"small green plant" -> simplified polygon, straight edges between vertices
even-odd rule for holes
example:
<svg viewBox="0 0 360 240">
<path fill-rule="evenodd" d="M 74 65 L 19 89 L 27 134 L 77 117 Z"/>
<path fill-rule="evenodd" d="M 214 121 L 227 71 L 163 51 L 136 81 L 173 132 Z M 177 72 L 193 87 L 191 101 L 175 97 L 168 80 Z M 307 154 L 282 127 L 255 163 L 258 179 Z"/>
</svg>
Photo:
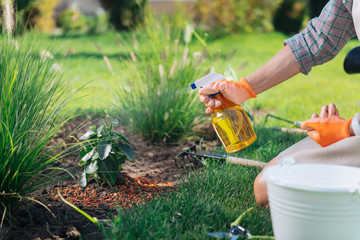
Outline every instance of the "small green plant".
<svg viewBox="0 0 360 240">
<path fill-rule="evenodd" d="M 110 185 L 114 185 L 118 176 L 119 172 L 122 168 L 122 165 L 127 159 L 132 162 L 135 160 L 135 153 L 130 145 L 129 141 L 121 134 L 113 131 L 112 128 L 118 124 L 118 120 L 113 120 L 111 116 L 106 116 L 110 119 L 109 124 L 105 119 L 103 122 L 98 128 L 94 125 L 89 128 L 91 129 L 78 139 L 84 141 L 82 149 L 79 154 L 81 158 L 80 164 L 84 166 L 84 170 L 79 181 L 79 186 L 86 186 L 91 175 L 104 181 Z"/>
</svg>

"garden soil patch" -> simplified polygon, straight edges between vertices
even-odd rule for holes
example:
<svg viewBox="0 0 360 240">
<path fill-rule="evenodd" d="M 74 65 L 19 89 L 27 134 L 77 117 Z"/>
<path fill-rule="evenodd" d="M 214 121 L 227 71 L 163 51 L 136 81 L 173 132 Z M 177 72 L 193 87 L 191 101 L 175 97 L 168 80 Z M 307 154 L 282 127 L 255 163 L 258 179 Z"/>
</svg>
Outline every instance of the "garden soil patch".
<svg viewBox="0 0 360 240">
<path fill-rule="evenodd" d="M 25 209 L 20 209 L 14 215 L 17 222 L 16 227 L 3 226 L 0 230 L 0 240 L 21 239 L 27 240 L 72 239 L 97 240 L 103 237 L 102 232 L 84 216 L 61 201 L 58 195 L 58 191 L 62 197 L 90 215 L 99 219 L 106 219 L 117 214 L 116 208 L 127 208 L 134 207 L 138 204 L 143 204 L 147 201 L 155 198 L 161 193 L 175 190 L 178 183 L 186 175 L 186 167 L 175 164 L 174 157 L 184 149 L 198 143 L 194 140 L 174 143 L 152 143 L 141 138 L 132 136 L 124 128 L 118 127 L 113 130 L 124 135 L 132 145 L 137 157 L 135 163 L 126 162 L 123 166 L 123 170 L 120 174 L 115 187 L 91 179 L 85 188 L 79 186 L 76 180 L 70 178 L 54 183 L 29 195 L 47 207 L 51 213 L 41 204 L 23 199 L 21 205 Z M 76 133 L 71 133 L 77 128 L 91 121 L 82 117 L 68 122 L 54 139 L 54 144 L 61 143 L 70 133 L 72 137 L 65 142 L 74 141 L 88 130 L 89 124 L 80 129 Z M 73 154 L 67 157 L 60 163 L 55 164 L 56 167 L 66 168 L 77 179 L 83 170 L 79 163 L 78 155 Z M 209 140 L 204 141 L 204 146 L 210 146 L 218 144 L 210 126 L 205 126 L 205 131 L 210 131 Z M 90 125 L 98 125 L 99 121 L 94 120 Z"/>
</svg>

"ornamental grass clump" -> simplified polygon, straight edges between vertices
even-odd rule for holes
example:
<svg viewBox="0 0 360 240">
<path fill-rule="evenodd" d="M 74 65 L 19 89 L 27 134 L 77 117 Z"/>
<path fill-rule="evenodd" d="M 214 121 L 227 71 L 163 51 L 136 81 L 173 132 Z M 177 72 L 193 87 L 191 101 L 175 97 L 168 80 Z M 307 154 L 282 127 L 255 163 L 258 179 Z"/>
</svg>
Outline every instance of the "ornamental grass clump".
<svg viewBox="0 0 360 240">
<path fill-rule="evenodd" d="M 18 206 L 20 198 L 27 198 L 26 195 L 62 177 L 64 172 L 52 167 L 52 163 L 60 159 L 63 153 L 59 149 L 61 145 L 50 146 L 50 141 L 65 122 L 66 118 L 58 116 L 69 98 L 64 98 L 65 89 L 60 84 L 60 77 L 51 70 L 52 59 L 42 60 L 39 55 L 40 50 L 38 42 L 30 37 L 25 37 L 16 41 L 3 33 L 0 37 L 0 221 L 0 225 L 7 219 L 11 219 L 11 214 Z"/>
<path fill-rule="evenodd" d="M 128 124 L 133 133 L 141 135 L 147 139 L 154 141 L 177 141 L 183 137 L 191 134 L 191 130 L 201 119 L 203 110 L 196 92 L 190 90 L 190 84 L 207 73 L 213 63 L 204 64 L 209 57 L 208 51 L 205 47 L 196 53 L 189 44 L 192 34 L 184 40 L 184 31 L 174 28 L 166 21 L 162 22 L 148 21 L 146 26 L 142 26 L 130 33 L 119 35 L 117 40 L 121 45 L 121 50 L 126 49 L 130 50 L 123 54 L 121 59 L 122 69 L 117 77 L 118 87 L 113 90 L 116 108 L 121 120 Z"/>
</svg>

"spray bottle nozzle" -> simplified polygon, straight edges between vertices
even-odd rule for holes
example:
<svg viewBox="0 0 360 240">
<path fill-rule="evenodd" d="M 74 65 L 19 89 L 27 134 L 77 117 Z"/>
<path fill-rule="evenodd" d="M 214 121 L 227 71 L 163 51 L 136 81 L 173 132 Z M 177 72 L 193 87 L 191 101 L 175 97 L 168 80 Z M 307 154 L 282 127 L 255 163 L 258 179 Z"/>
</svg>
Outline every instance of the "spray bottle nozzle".
<svg viewBox="0 0 360 240">
<path fill-rule="evenodd" d="M 196 81 L 190 85 L 191 89 L 201 88 L 209 84 L 225 79 L 226 78 L 222 75 L 214 72 L 215 73 L 210 73 Z M 214 94 L 217 95 L 218 93 Z"/>
</svg>

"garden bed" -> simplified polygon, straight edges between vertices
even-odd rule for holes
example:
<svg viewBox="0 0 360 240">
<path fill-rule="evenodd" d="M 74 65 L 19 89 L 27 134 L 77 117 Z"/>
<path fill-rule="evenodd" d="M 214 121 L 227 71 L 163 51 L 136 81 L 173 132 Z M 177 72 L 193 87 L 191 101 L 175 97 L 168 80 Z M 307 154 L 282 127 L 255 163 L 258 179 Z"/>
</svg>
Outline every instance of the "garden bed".
<svg viewBox="0 0 360 240">
<path fill-rule="evenodd" d="M 59 199 L 58 190 L 63 198 L 72 203 L 93 217 L 100 219 L 105 219 L 117 214 L 115 207 L 128 208 L 135 204 L 142 204 L 155 197 L 160 193 L 174 190 L 178 182 L 186 173 L 183 167 L 176 166 L 174 156 L 187 147 L 194 145 L 196 141 L 191 141 L 168 143 L 153 143 L 139 137 L 129 136 L 126 130 L 119 127 L 115 130 L 125 135 L 132 144 L 137 157 L 135 164 L 128 161 L 123 165 L 123 170 L 119 177 L 115 186 L 111 186 L 91 180 L 85 188 L 79 186 L 75 180 L 70 178 L 54 183 L 35 192 L 30 196 L 45 205 L 51 210 L 52 214 L 40 204 L 33 201 L 22 200 L 25 208 L 16 213 L 15 218 L 18 222 L 17 227 L 13 228 L 6 226 L 0 229 L 0 239 L 80 239 L 102 239 L 101 231 L 83 215 L 65 204 Z M 72 154 L 56 166 L 69 170 L 77 178 L 83 170 L 76 155 Z M 82 123 L 84 119 L 79 118 L 68 122 L 53 142 L 58 142 Z M 74 137 L 79 137 L 85 130 L 80 130 Z"/>
</svg>

